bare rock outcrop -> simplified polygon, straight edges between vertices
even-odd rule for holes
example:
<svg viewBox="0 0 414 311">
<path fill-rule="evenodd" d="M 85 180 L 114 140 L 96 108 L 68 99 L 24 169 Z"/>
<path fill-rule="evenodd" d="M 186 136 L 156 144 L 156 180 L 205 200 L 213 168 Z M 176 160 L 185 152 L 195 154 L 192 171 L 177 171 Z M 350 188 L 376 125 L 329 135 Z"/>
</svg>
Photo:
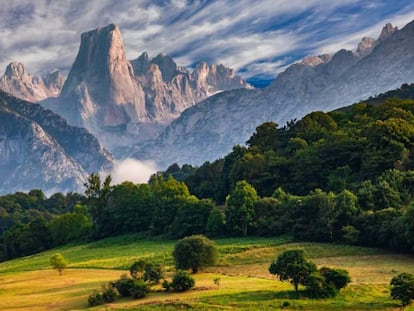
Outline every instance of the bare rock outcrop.
<svg viewBox="0 0 414 311">
<path fill-rule="evenodd" d="M 16 97 L 30 101 L 35 102 L 51 97 L 57 97 L 60 93 L 63 86 L 64 78 L 58 71 L 51 73 L 46 76 L 46 80 L 39 76 L 34 77 L 34 76 L 26 72 L 23 64 L 16 62 L 12 62 L 7 66 L 4 74 L 0 78 L 0 89 Z"/>
</svg>

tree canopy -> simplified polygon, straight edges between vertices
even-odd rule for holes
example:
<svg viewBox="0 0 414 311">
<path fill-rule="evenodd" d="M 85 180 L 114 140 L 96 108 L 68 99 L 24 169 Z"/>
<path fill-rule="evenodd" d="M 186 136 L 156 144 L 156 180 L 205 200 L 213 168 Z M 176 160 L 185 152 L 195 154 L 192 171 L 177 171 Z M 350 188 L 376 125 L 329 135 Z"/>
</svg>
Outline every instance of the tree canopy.
<svg viewBox="0 0 414 311">
<path fill-rule="evenodd" d="M 177 269 L 191 269 L 193 273 L 197 273 L 199 269 L 205 267 L 213 265 L 217 262 L 218 253 L 214 242 L 202 235 L 194 235 L 192 236 L 186 237 L 178 241 L 175 245 L 173 253 L 173 256 L 175 260 L 175 264 Z"/>
<path fill-rule="evenodd" d="M 272 274 L 278 275 L 279 279 L 282 281 L 288 280 L 294 285 L 295 291 L 298 291 L 298 287 L 300 284 L 305 285 L 306 278 L 310 275 L 317 270 L 316 265 L 312 262 L 305 259 L 304 252 L 301 250 L 289 250 L 279 255 L 277 259 L 273 262 L 271 264 L 268 271 Z"/>
</svg>

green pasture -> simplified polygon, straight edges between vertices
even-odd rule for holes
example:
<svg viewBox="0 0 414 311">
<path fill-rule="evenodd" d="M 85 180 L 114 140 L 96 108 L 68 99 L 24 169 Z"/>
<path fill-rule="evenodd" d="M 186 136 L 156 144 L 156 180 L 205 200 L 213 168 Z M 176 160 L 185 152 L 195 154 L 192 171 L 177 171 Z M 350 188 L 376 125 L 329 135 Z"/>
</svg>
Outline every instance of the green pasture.
<svg viewBox="0 0 414 311">
<path fill-rule="evenodd" d="M 229 238 L 216 240 L 220 255 L 219 261 L 216 266 L 205 269 L 196 275 L 196 289 L 183 293 L 165 293 L 158 286 L 143 300 L 121 299 L 115 303 L 94 308 L 89 310 L 338 310 L 400 310 L 398 302 L 391 300 L 388 285 L 391 278 L 398 273 L 407 272 L 414 273 L 414 256 L 392 253 L 384 250 L 331 244 L 294 242 L 287 236 L 273 238 Z M 99 290 L 102 283 L 116 279 L 127 270 L 131 263 L 140 258 L 161 262 L 166 265 L 167 277 L 171 276 L 174 268 L 171 254 L 175 241 L 151 239 L 138 235 L 128 235 L 80 245 L 67 246 L 27 257 L 0 263 L 0 310 L 81 310 L 87 308 L 87 297 L 94 289 Z M 270 262 L 280 253 L 289 249 L 303 249 L 309 258 L 319 266 L 327 266 L 348 269 L 353 282 L 336 297 L 331 299 L 309 299 L 302 290 L 297 294 L 293 292 L 293 287 L 287 282 L 282 283 L 267 271 Z M 49 259 L 56 252 L 61 252 L 70 263 L 62 276 L 50 268 Z M 221 278 L 219 286 L 212 281 L 217 277 Z"/>
</svg>

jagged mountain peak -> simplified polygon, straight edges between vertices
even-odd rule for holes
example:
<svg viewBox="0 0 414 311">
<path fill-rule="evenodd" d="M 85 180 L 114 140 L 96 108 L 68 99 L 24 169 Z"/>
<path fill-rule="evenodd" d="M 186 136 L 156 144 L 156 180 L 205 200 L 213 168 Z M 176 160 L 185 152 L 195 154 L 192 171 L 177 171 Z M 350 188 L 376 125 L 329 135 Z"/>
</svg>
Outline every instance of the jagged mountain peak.
<svg viewBox="0 0 414 311">
<path fill-rule="evenodd" d="M 383 41 L 387 39 L 394 33 L 398 30 L 398 27 L 394 27 L 391 23 L 387 23 L 383 28 L 379 37 L 378 36 L 378 41 Z"/>
<path fill-rule="evenodd" d="M 371 53 L 373 48 L 375 47 L 376 41 L 374 38 L 366 37 L 364 37 L 359 43 L 355 54 L 360 57 L 364 57 Z"/>
<path fill-rule="evenodd" d="M 151 63 L 156 64 L 157 64 L 162 74 L 163 81 L 168 82 L 170 82 L 177 72 L 177 65 L 174 61 L 168 54 L 164 53 L 159 53 L 156 57 L 151 60 Z"/>
<path fill-rule="evenodd" d="M 135 75 L 139 75 L 146 74 L 144 73 L 148 70 L 150 63 L 149 56 L 147 52 L 143 52 L 137 59 L 131 61 L 131 64 L 133 67 Z"/>
<path fill-rule="evenodd" d="M 23 64 L 18 62 L 11 62 L 6 68 L 5 72 L 5 76 L 11 79 L 12 78 L 22 78 L 26 73 L 25 74 L 25 69 Z"/>
<path fill-rule="evenodd" d="M 48 80 L 47 85 L 41 76 L 33 76 L 31 73 L 27 73 L 23 64 L 18 62 L 11 62 L 6 68 L 4 75 L 0 77 L 0 89 L 16 97 L 30 101 L 37 102 L 49 97 L 55 97 L 59 95 L 63 85 L 64 77 L 59 74 L 51 75 Z"/>
</svg>

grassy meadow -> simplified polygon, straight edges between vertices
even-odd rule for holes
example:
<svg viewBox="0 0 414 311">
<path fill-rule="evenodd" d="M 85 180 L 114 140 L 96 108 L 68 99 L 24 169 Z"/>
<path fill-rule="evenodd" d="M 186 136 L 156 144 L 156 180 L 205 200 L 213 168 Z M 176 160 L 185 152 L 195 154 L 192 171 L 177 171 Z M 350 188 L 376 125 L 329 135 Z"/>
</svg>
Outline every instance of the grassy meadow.
<svg viewBox="0 0 414 311">
<path fill-rule="evenodd" d="M 283 310 L 400 310 L 398 302 L 391 300 L 388 285 L 391 277 L 400 272 L 414 273 L 414 256 L 391 253 L 384 250 L 330 244 L 293 242 L 289 237 L 267 238 L 250 238 L 227 239 L 216 240 L 220 255 L 219 263 L 215 266 L 205 269 L 195 276 L 197 288 L 184 293 L 165 293 L 157 286 L 146 298 L 139 300 L 121 299 L 114 303 L 89 309 L 96 310 Z M 175 241 L 170 241 L 145 238 L 139 235 L 128 235 L 80 245 L 68 246 L 23 258 L 0 263 L 0 310 L 80 310 L 88 308 L 87 297 L 94 290 L 99 290 L 102 283 L 119 278 L 135 260 L 142 258 L 154 260 L 166 264 L 167 277 L 172 275 L 174 267 L 171 254 Z M 331 299 L 308 299 L 302 291 L 295 295 L 291 283 L 279 281 L 267 271 L 270 262 L 279 254 L 288 249 L 302 249 L 319 266 L 325 266 L 348 269 L 353 282 L 336 297 Z M 61 252 L 70 263 L 61 276 L 49 267 L 49 259 L 56 252 Z M 214 284 L 214 278 L 220 278 L 220 284 Z M 414 310 L 411 306 L 405 310 Z"/>
</svg>

